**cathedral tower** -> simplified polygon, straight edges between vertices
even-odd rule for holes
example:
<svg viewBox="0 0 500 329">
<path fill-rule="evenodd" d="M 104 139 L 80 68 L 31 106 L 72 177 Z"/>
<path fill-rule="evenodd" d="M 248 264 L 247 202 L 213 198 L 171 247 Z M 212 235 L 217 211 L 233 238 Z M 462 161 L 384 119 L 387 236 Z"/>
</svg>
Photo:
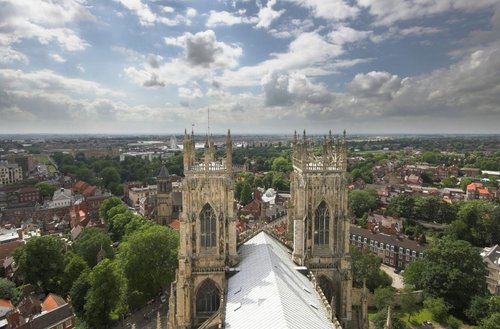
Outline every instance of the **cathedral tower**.
<svg viewBox="0 0 500 329">
<path fill-rule="evenodd" d="M 323 139 L 320 147 L 315 150 L 313 144 L 308 140 L 305 131 L 301 139 L 295 134 L 293 142 L 293 171 L 291 179 L 291 206 L 289 210 L 289 230 L 293 228 L 294 244 L 292 257 L 295 263 L 302 266 L 307 266 L 316 277 L 325 296 L 330 302 L 344 328 L 348 328 L 352 317 L 351 294 L 352 285 L 351 264 L 349 252 L 349 222 L 347 214 L 347 194 L 346 185 L 347 153 L 345 131 L 342 138 L 333 138 L 331 134 Z"/>
<path fill-rule="evenodd" d="M 157 223 L 161 225 L 165 225 L 170 223 L 172 219 L 172 182 L 167 168 L 163 164 L 157 177 L 157 203 L 156 207 Z"/>
<path fill-rule="evenodd" d="M 225 159 L 216 159 L 215 147 L 212 139 L 207 136 L 204 153 L 204 157 L 201 161 L 197 161 L 194 136 L 185 133 L 183 148 L 184 156 L 183 205 L 183 211 L 180 217 L 180 227 L 179 266 L 169 312 L 169 328 L 195 328 L 216 314 L 221 306 L 221 298 L 225 296 L 226 276 L 226 271 L 237 262 L 238 257 L 236 249 L 236 221 L 233 210 L 234 189 L 232 175 L 232 139 L 228 131 L 226 146 L 227 153 Z"/>
</svg>

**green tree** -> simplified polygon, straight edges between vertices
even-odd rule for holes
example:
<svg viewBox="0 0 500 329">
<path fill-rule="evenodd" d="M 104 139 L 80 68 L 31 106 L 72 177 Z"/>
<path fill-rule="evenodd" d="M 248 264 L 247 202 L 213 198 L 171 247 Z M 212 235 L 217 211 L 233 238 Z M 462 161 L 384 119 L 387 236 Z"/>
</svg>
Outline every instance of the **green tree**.
<svg viewBox="0 0 500 329">
<path fill-rule="evenodd" d="M 455 314 L 459 314 L 469 307 L 471 299 L 475 296 L 486 295 L 486 282 L 485 278 L 487 271 L 480 255 L 468 242 L 460 240 L 453 240 L 446 238 L 433 241 L 433 243 L 426 251 L 425 258 L 409 265 L 409 270 L 405 271 L 404 276 L 405 282 L 413 285 L 418 289 L 422 289 L 431 296 L 444 299 L 451 307 L 451 311 Z M 422 266 L 421 270 L 414 270 L 418 266 Z M 419 271 L 419 276 L 414 274 Z"/>
<path fill-rule="evenodd" d="M 401 194 L 391 199 L 388 211 L 393 214 L 396 214 L 402 217 L 407 218 L 413 218 L 414 213 L 415 197 L 411 195 L 407 194 Z"/>
<path fill-rule="evenodd" d="M 85 306 L 84 306 L 86 322 L 93 328 L 100 329 L 108 328 L 112 319 L 112 315 L 116 309 L 120 307 L 123 302 L 125 283 L 119 267 L 117 263 L 105 258 L 95 266 L 90 273 L 89 278 L 90 288 L 87 293 Z"/>
<path fill-rule="evenodd" d="M 58 238 L 54 236 L 42 236 L 29 239 L 25 245 L 18 248 L 14 251 L 13 255 L 17 265 L 19 266 L 18 271 L 24 278 L 25 282 L 40 287 L 44 292 L 57 291 L 64 269 L 64 257 L 63 253 L 64 247 L 64 243 Z"/>
<path fill-rule="evenodd" d="M 109 218 L 108 211 L 116 206 L 124 204 L 120 198 L 116 197 L 112 197 L 103 201 L 100 206 L 99 211 L 100 218 L 102 218 L 106 224 L 107 223 L 108 223 Z"/>
<path fill-rule="evenodd" d="M 291 172 L 292 168 L 292 164 L 291 164 L 290 160 L 287 159 L 283 157 L 277 157 L 273 159 L 271 169 L 272 167 L 272 171 L 278 172 L 287 173 Z"/>
<path fill-rule="evenodd" d="M 76 175 L 75 175 L 77 179 L 88 183 L 90 184 L 94 184 L 95 182 L 95 175 L 93 171 L 87 167 L 83 166 L 76 171 Z"/>
<path fill-rule="evenodd" d="M 177 232 L 168 228 L 157 225 L 145 226 L 127 237 L 119 246 L 119 257 L 127 281 L 129 305 L 134 308 L 144 305 L 146 301 L 157 295 L 159 291 L 166 289 L 174 277 L 177 261 L 177 253 L 179 237 Z"/>
<path fill-rule="evenodd" d="M 441 180 L 441 185 L 442 183 L 443 187 L 452 188 L 456 188 L 458 183 L 458 178 L 454 176 L 447 176 Z"/>
<path fill-rule="evenodd" d="M 40 191 L 41 196 L 45 199 L 51 199 L 56 189 L 56 188 L 54 185 L 43 182 L 42 182 L 35 184 L 35 187 L 39 189 Z"/>
<path fill-rule="evenodd" d="M 460 188 L 464 191 L 466 191 L 467 185 L 468 185 L 475 181 L 474 180 L 470 178 L 462 178 L 460 182 Z"/>
<path fill-rule="evenodd" d="M 416 198 L 415 201 L 415 213 L 419 215 L 417 215 L 417 219 L 421 219 L 427 221 L 436 221 L 436 215 L 441 205 L 442 200 L 438 197 L 430 196 L 432 197 Z"/>
<path fill-rule="evenodd" d="M 10 300 L 14 298 L 16 285 L 11 281 L 5 278 L 0 278 L 0 299 L 5 299 Z"/>
<path fill-rule="evenodd" d="M 408 314 L 408 323 L 410 320 L 412 315 L 416 313 L 419 309 L 416 296 L 413 287 L 407 285 L 404 288 L 400 293 L 400 303 L 401 311 L 407 314 Z"/>
<path fill-rule="evenodd" d="M 74 282 L 70 290 L 69 294 L 71 299 L 72 307 L 78 317 L 85 318 L 85 308 L 84 310 L 86 300 L 86 296 L 90 288 L 89 275 L 91 271 L 84 271 Z"/>
<path fill-rule="evenodd" d="M 111 189 L 112 184 L 119 184 L 121 181 L 120 175 L 118 171 L 115 167 L 110 166 L 103 169 L 100 174 L 102 179 L 102 185 L 107 188 Z"/>
<path fill-rule="evenodd" d="M 478 327 L 478 329 L 497 329 L 499 328 L 500 318 L 500 312 L 498 312 L 492 314 L 481 322 L 481 323 Z"/>
<path fill-rule="evenodd" d="M 370 189 L 365 189 L 363 190 L 355 190 L 349 191 L 348 202 L 350 208 L 358 218 L 362 217 L 366 213 L 371 210 L 377 209 L 379 200 L 376 190 Z"/>
<path fill-rule="evenodd" d="M 471 301 L 469 308 L 465 312 L 465 314 L 470 321 L 475 324 L 478 324 L 482 319 L 486 318 L 489 313 L 489 299 L 485 296 L 475 296 Z"/>
<path fill-rule="evenodd" d="M 101 252 L 105 258 L 113 258 L 114 254 L 113 250 L 111 246 L 111 240 L 108 234 L 99 228 L 92 227 L 90 228 L 85 228 L 78 239 L 74 243 L 74 248 L 75 252 L 83 258 L 91 268 L 95 266 L 98 262 L 98 254 Z M 102 248 L 103 254 L 101 251 Z"/>
<path fill-rule="evenodd" d="M 120 241 L 125 234 L 126 227 L 130 222 L 136 218 L 140 220 L 141 218 L 140 216 L 136 215 L 129 211 L 125 211 L 125 212 L 117 214 L 110 219 L 109 224 L 109 233 L 111 233 L 114 241 Z M 116 208 L 117 207 L 110 209 L 110 212 Z"/>
<path fill-rule="evenodd" d="M 381 259 L 367 250 L 361 249 L 353 245 L 351 248 L 352 269 L 353 275 L 353 285 L 356 287 L 363 287 L 363 281 L 366 280 L 366 285 L 369 290 L 373 292 L 377 288 L 390 286 L 392 283 L 392 279 L 384 272 L 380 269 Z"/>
<path fill-rule="evenodd" d="M 391 306 L 391 308 L 394 304 L 394 300 L 395 292 L 393 288 L 391 287 L 385 287 L 381 288 L 377 288 L 374 293 L 374 298 L 376 307 L 379 311 L 383 310 L 387 308 L 387 306 Z"/>
<path fill-rule="evenodd" d="M 438 321 L 436 322 L 444 323 L 448 317 L 448 313 L 449 307 L 445 302 L 443 298 L 435 298 L 429 297 L 424 300 L 424 307 L 428 309 L 432 315 L 433 320 Z"/>
<path fill-rule="evenodd" d="M 66 296 L 69 292 L 71 288 L 74 283 L 83 272 L 89 271 L 89 267 L 84 259 L 80 256 L 72 252 L 67 252 L 64 256 L 64 267 L 63 278 L 62 276 L 60 291 L 63 296 Z"/>
<path fill-rule="evenodd" d="M 241 192 L 240 203 L 243 205 L 245 205 L 249 203 L 252 199 L 252 192 L 249 184 L 245 182 L 243 185 Z"/>
</svg>

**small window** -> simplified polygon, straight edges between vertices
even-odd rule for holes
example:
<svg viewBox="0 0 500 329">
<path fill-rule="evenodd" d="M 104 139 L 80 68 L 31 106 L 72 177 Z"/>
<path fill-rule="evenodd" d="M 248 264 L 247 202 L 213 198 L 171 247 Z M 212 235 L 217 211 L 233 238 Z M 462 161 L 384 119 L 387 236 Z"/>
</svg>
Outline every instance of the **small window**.
<svg viewBox="0 0 500 329">
<path fill-rule="evenodd" d="M 383 249 L 384 247 L 384 243 L 380 243 L 380 248 Z"/>
<path fill-rule="evenodd" d="M 64 326 L 65 324 L 65 328 L 69 328 L 72 324 L 72 320 L 70 319 L 68 320 L 66 320 Z"/>
<path fill-rule="evenodd" d="M 416 251 L 412 251 L 412 256 L 415 257 L 416 257 Z"/>
</svg>

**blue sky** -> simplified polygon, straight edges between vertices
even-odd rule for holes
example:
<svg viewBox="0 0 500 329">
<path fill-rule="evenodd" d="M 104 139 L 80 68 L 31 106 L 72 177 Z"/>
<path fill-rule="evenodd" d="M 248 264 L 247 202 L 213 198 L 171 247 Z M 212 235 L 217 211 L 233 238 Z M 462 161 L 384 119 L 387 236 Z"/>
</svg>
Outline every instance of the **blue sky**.
<svg viewBox="0 0 500 329">
<path fill-rule="evenodd" d="M 207 129 L 207 111 L 209 107 L 212 132 L 222 132 L 229 128 L 235 133 L 286 133 L 306 129 L 312 133 L 346 130 L 350 133 L 500 133 L 500 2 L 496 0 L 310 0 L 215 1 L 119 0 L 102 1 L 68 0 L 0 0 L 0 133 L 150 133 L 179 134 L 194 124 L 196 132 L 205 133 Z"/>
</svg>

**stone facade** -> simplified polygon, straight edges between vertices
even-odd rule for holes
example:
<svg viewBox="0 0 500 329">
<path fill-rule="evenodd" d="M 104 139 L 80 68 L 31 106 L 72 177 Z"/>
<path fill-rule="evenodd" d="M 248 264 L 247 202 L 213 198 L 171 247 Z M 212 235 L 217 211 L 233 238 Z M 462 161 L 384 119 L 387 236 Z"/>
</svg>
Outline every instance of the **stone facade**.
<svg viewBox="0 0 500 329">
<path fill-rule="evenodd" d="M 213 142 L 207 137 L 203 162 L 196 161 L 194 136 L 185 134 L 184 143 L 184 171 L 185 177 L 183 183 L 183 211 L 180 217 L 180 228 L 179 265 L 170 302 L 169 321 L 169 328 L 194 328 L 218 313 L 226 290 L 226 271 L 233 265 L 237 263 L 238 257 L 236 246 L 236 219 L 234 215 L 234 188 L 232 168 L 232 141 L 229 132 L 226 145 L 227 149 L 226 158 L 221 160 L 215 159 L 215 147 Z"/>
<path fill-rule="evenodd" d="M 226 159 L 215 159 L 215 146 L 207 136 L 203 161 L 197 162 L 194 136 L 186 133 L 184 139 L 184 179 L 182 184 L 183 200 L 183 211 L 180 217 L 180 228 L 179 267 L 176 274 L 176 281 L 172 283 L 169 304 L 168 328 L 187 328 L 221 326 L 225 313 L 224 302 L 227 289 L 227 277 L 238 262 L 234 193 L 231 137 L 228 132 L 226 147 Z M 352 275 L 349 248 L 349 226 L 346 182 L 347 154 L 345 132 L 343 138 L 334 139 L 331 134 L 324 139 L 321 156 L 315 155 L 305 134 L 300 141 L 295 134 L 293 145 L 293 171 L 291 179 L 291 196 L 288 213 L 288 228 L 293 235 L 293 248 L 292 259 L 301 268 L 310 270 L 317 279 L 323 293 L 333 310 L 332 316 L 341 320 L 343 329 L 359 325 L 359 321 L 352 321 Z"/>
<path fill-rule="evenodd" d="M 163 165 L 157 178 L 157 186 L 158 188 L 156 198 L 156 212 L 157 220 L 158 224 L 163 225 L 171 224 L 172 218 L 173 207 L 172 202 L 172 182 L 168 172 L 167 168 Z"/>
<path fill-rule="evenodd" d="M 352 316 L 352 304 L 351 297 L 352 283 L 351 262 L 349 252 L 349 224 L 347 204 L 346 174 L 347 166 L 347 155 L 345 133 L 342 139 L 338 138 L 335 141 L 331 134 L 323 139 L 321 155 L 315 155 L 312 143 L 308 140 L 305 132 L 300 140 L 295 133 L 293 144 L 293 172 L 291 178 L 291 199 L 289 207 L 289 230 L 293 230 L 294 243 L 292 258 L 296 264 L 309 268 L 318 280 L 323 292 L 345 328 L 350 327 Z"/>
</svg>

